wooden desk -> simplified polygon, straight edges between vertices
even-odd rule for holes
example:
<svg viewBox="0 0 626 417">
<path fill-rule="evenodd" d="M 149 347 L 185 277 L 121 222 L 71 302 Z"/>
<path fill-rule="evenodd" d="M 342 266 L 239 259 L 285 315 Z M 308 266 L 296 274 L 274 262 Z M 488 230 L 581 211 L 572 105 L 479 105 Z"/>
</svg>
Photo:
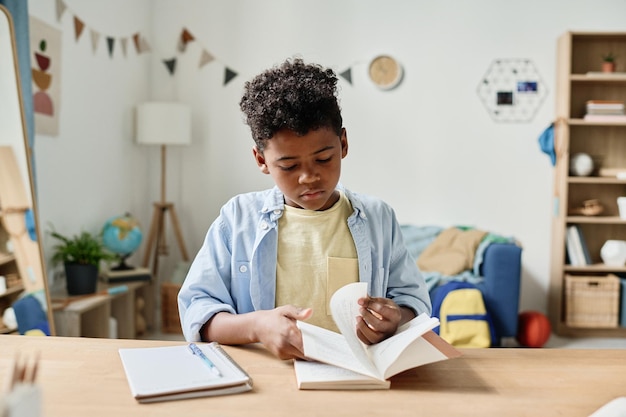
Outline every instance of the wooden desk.
<svg viewBox="0 0 626 417">
<path fill-rule="evenodd" d="M 174 345 L 182 342 L 49 337 L 35 337 L 0 335 L 0 376 L 8 375 L 15 351 L 32 352 L 36 349 L 42 354 L 38 379 L 43 388 L 43 413 L 45 417 L 100 416 L 219 416 L 223 417 L 252 416 L 378 416 L 520 416 L 587 416 L 613 398 L 626 395 L 626 350 L 477 349 L 463 351 L 463 357 L 420 367 L 392 378 L 392 390 L 372 391 L 297 391 L 292 363 L 274 358 L 260 345 L 225 348 L 254 380 L 254 391 L 235 395 L 150 404 L 138 404 L 131 396 L 118 353 L 118 348 Z"/>
</svg>

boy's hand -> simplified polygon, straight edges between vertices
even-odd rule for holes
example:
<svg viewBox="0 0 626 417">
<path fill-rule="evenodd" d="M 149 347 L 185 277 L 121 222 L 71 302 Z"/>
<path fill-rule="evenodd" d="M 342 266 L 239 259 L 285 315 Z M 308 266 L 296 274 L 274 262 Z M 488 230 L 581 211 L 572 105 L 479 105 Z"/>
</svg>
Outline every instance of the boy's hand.
<svg viewBox="0 0 626 417">
<path fill-rule="evenodd" d="M 369 345 L 377 343 L 395 334 L 398 327 L 404 320 L 406 314 L 414 314 L 411 310 L 399 306 L 389 299 L 378 297 L 371 297 L 360 298 L 358 302 L 361 307 L 360 311 L 361 316 L 357 318 L 357 322 L 356 329 L 357 335 L 362 342 Z"/>
<path fill-rule="evenodd" d="M 312 308 L 299 308 L 292 305 L 286 305 L 270 310 L 258 311 L 256 330 L 258 339 L 269 351 L 282 360 L 297 358 L 304 358 L 302 336 L 300 331 L 296 323 L 297 320 L 304 320 L 310 317 L 312 313 Z"/>
</svg>

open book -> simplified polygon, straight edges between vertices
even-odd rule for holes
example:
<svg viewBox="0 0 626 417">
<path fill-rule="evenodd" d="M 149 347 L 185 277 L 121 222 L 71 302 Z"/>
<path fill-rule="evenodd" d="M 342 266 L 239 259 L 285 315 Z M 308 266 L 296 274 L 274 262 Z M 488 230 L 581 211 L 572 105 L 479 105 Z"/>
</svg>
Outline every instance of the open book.
<svg viewBox="0 0 626 417">
<path fill-rule="evenodd" d="M 298 326 L 301 330 L 306 357 L 323 363 L 310 362 L 297 360 L 294 365 L 299 389 L 383 389 L 391 387 L 388 378 L 405 370 L 427 364 L 460 356 L 459 352 L 431 330 L 440 324 L 438 319 L 422 314 L 400 327 L 395 335 L 375 345 L 366 345 L 359 340 L 356 334 L 356 317 L 360 315 L 357 300 L 367 295 L 367 283 L 353 283 L 345 286 L 336 291 L 331 299 L 330 306 L 333 318 L 341 334 L 299 321 Z"/>
<path fill-rule="evenodd" d="M 252 390 L 252 381 L 248 374 L 223 350 L 219 344 L 214 342 L 207 344 L 198 344 L 195 355 L 188 345 L 183 345 L 147 348 L 121 348 L 119 352 L 132 395 L 139 403 L 146 403 L 209 396 L 232 394 Z"/>
</svg>

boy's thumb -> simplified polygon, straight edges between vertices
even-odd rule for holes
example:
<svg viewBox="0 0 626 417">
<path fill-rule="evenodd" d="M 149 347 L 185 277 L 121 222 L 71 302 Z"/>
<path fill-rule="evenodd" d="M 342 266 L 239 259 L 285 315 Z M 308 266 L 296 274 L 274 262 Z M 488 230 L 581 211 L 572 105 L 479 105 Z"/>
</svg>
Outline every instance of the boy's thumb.
<svg viewBox="0 0 626 417">
<path fill-rule="evenodd" d="M 305 320 L 309 318 L 312 314 L 312 309 L 310 308 L 297 308 L 295 314 L 294 319 L 301 320 Z"/>
</svg>

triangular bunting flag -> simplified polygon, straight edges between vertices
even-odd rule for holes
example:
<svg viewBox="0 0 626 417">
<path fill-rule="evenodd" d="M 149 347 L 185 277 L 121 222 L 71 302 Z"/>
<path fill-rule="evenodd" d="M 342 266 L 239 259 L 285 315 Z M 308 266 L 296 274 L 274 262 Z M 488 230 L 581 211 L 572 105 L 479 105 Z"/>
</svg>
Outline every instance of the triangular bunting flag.
<svg viewBox="0 0 626 417">
<path fill-rule="evenodd" d="M 139 33 L 135 33 L 132 38 L 133 38 L 133 40 L 137 54 L 140 54 L 141 52 L 140 38 L 140 34 Z"/>
<path fill-rule="evenodd" d="M 120 40 L 120 44 L 122 51 L 123 56 L 126 57 L 127 55 L 127 46 L 128 38 L 121 38 Z"/>
<path fill-rule="evenodd" d="M 235 78 L 238 74 L 232 70 L 227 67 L 225 68 L 224 79 L 224 84 L 222 85 L 227 85 L 231 80 Z"/>
<path fill-rule="evenodd" d="M 351 68 L 348 68 L 348 69 L 341 73 L 339 75 L 345 79 L 350 85 L 352 85 Z"/>
<path fill-rule="evenodd" d="M 175 71 L 176 63 L 176 58 L 174 58 L 167 60 L 163 60 L 163 61 L 167 68 L 170 75 L 173 75 Z"/>
<path fill-rule="evenodd" d="M 215 59 L 209 52 L 204 49 L 203 50 L 200 59 L 199 64 L 199 68 L 201 68 L 211 62 Z"/>
<path fill-rule="evenodd" d="M 140 45 L 141 53 L 148 52 L 152 49 L 150 47 L 149 45 L 144 37 L 143 36 L 140 40 Z"/>
<path fill-rule="evenodd" d="M 183 53 L 186 49 L 187 44 L 195 39 L 193 35 L 185 28 L 184 27 L 181 33 L 178 45 L 178 50 Z"/>
<path fill-rule="evenodd" d="M 77 16 L 74 16 L 75 39 L 77 41 L 78 41 L 83 31 L 85 25 L 84 24 Z"/>
<path fill-rule="evenodd" d="M 183 28 L 183 32 L 181 34 L 181 40 L 182 40 L 184 44 L 186 44 L 196 39 L 195 38 L 186 28 Z"/>
<path fill-rule="evenodd" d="M 113 55 L 115 39 L 112 37 L 107 37 L 106 39 L 108 48 L 109 56 L 112 57 Z"/>
<path fill-rule="evenodd" d="M 57 21 L 60 21 L 62 16 L 64 13 L 66 9 L 66 6 L 63 0 L 56 0 L 56 9 Z"/>
<path fill-rule="evenodd" d="M 99 33 L 92 29 L 91 28 L 90 33 L 91 37 L 92 49 L 94 53 L 96 52 L 100 35 Z"/>
</svg>

